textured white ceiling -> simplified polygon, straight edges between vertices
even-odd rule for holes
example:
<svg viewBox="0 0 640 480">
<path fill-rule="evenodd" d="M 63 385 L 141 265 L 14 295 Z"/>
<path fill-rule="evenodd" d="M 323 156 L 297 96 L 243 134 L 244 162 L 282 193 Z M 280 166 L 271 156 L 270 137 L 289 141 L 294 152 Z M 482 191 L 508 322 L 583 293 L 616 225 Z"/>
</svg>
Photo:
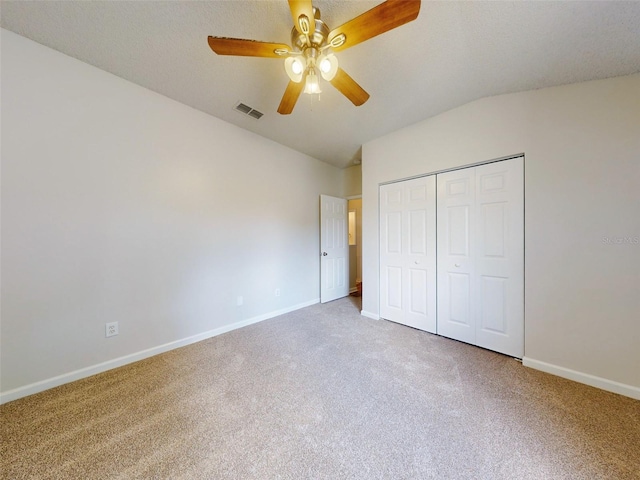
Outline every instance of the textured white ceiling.
<svg viewBox="0 0 640 480">
<path fill-rule="evenodd" d="M 202 111 L 342 168 L 359 158 L 362 143 L 481 97 L 640 72 L 640 2 L 532 2 L 438 2 L 424 1 L 417 20 L 338 54 L 341 66 L 372 95 L 368 102 L 357 108 L 325 81 L 320 101 L 303 93 L 291 116 L 280 116 L 276 111 L 288 81 L 281 59 L 216 56 L 207 45 L 207 35 L 290 43 L 291 18 L 286 0 L 148 1 L 1 1 L 1 27 L 29 38 Z M 377 5 L 381 1 L 347 0 L 315 0 L 324 20 L 332 29 Z M 266 114 L 257 121 L 232 109 L 239 100 Z"/>
</svg>

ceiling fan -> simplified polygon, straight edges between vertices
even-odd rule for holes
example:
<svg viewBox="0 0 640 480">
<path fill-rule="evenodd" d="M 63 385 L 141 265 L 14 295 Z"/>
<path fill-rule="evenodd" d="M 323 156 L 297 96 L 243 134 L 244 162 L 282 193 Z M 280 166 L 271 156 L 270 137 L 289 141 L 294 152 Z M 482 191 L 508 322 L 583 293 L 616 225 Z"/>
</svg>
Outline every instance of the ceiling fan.
<svg viewBox="0 0 640 480">
<path fill-rule="evenodd" d="M 318 73 L 357 106 L 361 105 L 368 100 L 369 94 L 342 69 L 338 65 L 338 61 L 333 52 L 338 52 L 407 23 L 417 18 L 420 7 L 420 0 L 387 0 L 357 17 L 332 30 L 320 19 L 320 10 L 312 6 L 312 0 L 288 0 L 294 24 L 291 34 L 291 45 L 251 40 L 208 36 L 209 47 L 218 55 L 225 55 L 284 58 L 285 70 L 290 80 L 278 108 L 279 113 L 285 115 L 291 113 L 301 93 L 320 93 Z"/>
</svg>

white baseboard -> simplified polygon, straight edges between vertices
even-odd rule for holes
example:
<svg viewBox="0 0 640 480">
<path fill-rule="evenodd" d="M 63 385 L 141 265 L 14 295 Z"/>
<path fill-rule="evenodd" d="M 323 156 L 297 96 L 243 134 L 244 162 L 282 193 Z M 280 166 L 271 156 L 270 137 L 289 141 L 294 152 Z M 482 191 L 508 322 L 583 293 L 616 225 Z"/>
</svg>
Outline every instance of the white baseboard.
<svg viewBox="0 0 640 480">
<path fill-rule="evenodd" d="M 376 314 L 362 310 L 361 313 L 362 316 L 376 320 L 380 320 L 380 316 L 377 314 Z"/>
<path fill-rule="evenodd" d="M 573 370 L 523 356 L 522 365 L 588 385 L 625 396 L 640 400 L 640 388 L 630 385 L 624 384 L 600 377 Z"/>
<path fill-rule="evenodd" d="M 127 355 L 111 360 L 67 373 L 4 392 L 0 393 L 0 404 L 2 404 L 84 378 L 160 354 L 178 348 L 188 345 L 253 324 L 306 307 L 319 303 L 320 299 L 316 298 L 310 301 L 261 315 L 195 335 Z"/>
</svg>

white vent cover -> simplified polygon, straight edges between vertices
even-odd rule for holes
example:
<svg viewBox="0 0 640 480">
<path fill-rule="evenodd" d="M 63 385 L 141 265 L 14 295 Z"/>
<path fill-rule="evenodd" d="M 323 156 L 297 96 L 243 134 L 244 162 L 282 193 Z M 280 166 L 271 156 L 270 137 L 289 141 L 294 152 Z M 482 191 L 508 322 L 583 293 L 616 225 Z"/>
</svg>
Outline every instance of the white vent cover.
<svg viewBox="0 0 640 480">
<path fill-rule="evenodd" d="M 241 102 L 238 102 L 234 107 L 235 110 L 239 112 L 247 115 L 255 119 L 259 119 L 264 115 L 261 111 L 256 110 L 249 106 Z"/>
</svg>

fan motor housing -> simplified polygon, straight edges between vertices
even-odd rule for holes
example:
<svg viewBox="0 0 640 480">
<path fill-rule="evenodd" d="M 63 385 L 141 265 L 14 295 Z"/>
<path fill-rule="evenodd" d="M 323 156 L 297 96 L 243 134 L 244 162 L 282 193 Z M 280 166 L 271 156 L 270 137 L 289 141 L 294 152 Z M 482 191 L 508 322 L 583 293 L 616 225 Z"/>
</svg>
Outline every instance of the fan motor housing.
<svg viewBox="0 0 640 480">
<path fill-rule="evenodd" d="M 311 45 L 307 45 L 306 36 L 298 31 L 295 27 L 292 29 L 291 36 L 291 40 L 292 48 L 296 51 L 301 52 L 310 47 L 320 48 L 326 44 L 330 29 L 323 21 L 319 19 L 317 14 L 315 21 L 315 30 L 309 36 L 309 38 Z"/>
</svg>

